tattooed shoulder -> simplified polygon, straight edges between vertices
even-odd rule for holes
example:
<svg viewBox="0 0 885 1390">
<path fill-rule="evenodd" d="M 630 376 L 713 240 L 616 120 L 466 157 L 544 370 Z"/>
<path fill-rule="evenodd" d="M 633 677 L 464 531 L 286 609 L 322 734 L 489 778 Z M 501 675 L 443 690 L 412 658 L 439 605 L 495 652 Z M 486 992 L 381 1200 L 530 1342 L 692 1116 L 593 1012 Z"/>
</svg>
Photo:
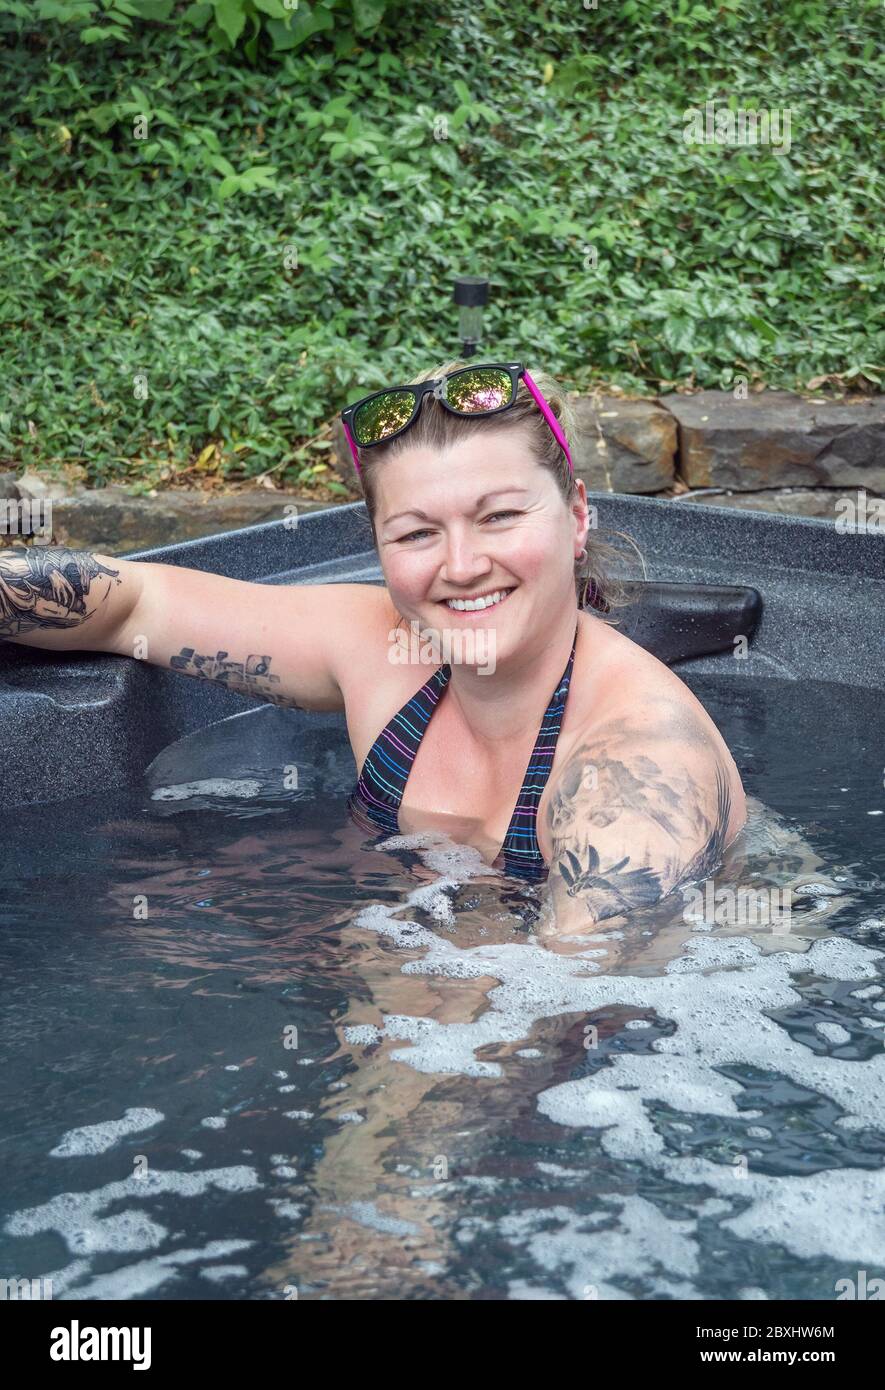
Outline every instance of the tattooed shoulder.
<svg viewBox="0 0 885 1390">
<path fill-rule="evenodd" d="M 723 856 L 733 810 L 732 777 L 712 739 L 691 710 L 681 706 L 661 712 L 659 719 L 625 718 L 600 727 L 575 743 L 551 790 L 544 821 L 551 848 L 548 886 L 558 930 L 568 930 L 647 906 L 682 885 L 711 875 Z"/>
</svg>

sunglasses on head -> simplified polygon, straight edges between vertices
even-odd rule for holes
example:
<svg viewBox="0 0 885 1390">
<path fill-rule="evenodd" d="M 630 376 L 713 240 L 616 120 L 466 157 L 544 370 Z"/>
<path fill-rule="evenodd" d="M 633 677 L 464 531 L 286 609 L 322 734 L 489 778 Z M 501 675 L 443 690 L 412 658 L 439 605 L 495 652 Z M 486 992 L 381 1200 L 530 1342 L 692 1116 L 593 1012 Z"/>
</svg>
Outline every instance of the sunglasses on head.
<svg viewBox="0 0 885 1390">
<path fill-rule="evenodd" d="M 431 392 L 443 408 L 456 415 L 467 417 L 481 417 L 501 413 L 516 404 L 519 379 L 523 379 L 564 453 L 573 474 L 573 464 L 564 434 L 544 397 L 523 365 L 492 363 L 458 369 L 440 378 L 375 392 L 346 407 L 341 413 L 344 430 L 352 452 L 357 473 L 361 471 L 356 447 L 367 449 L 386 442 L 403 433 L 417 419 L 424 396 Z"/>
</svg>

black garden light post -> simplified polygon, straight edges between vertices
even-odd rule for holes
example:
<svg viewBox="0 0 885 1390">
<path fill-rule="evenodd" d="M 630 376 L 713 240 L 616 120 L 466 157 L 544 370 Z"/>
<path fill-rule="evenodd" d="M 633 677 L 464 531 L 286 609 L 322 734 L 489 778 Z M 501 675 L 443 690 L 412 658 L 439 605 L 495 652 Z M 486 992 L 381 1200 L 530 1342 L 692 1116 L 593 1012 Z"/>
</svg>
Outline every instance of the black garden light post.
<svg viewBox="0 0 885 1390">
<path fill-rule="evenodd" d="M 459 308 L 459 336 L 462 344 L 461 357 L 467 359 L 475 354 L 481 338 L 482 318 L 483 309 L 488 300 L 489 280 L 479 276 L 460 276 L 454 280 L 454 302 Z"/>
</svg>

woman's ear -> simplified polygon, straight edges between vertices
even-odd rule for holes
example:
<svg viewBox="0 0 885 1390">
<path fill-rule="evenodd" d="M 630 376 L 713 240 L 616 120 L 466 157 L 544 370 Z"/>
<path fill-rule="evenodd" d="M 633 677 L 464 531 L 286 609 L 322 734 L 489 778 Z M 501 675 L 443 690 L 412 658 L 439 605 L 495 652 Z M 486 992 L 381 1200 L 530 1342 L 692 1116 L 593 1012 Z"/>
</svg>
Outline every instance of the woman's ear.
<svg viewBox="0 0 885 1390">
<path fill-rule="evenodd" d="M 587 500 L 586 487 L 582 479 L 575 478 L 575 496 L 571 504 L 571 510 L 578 521 L 580 529 L 577 538 L 582 546 L 586 545 L 587 535 L 592 528 L 591 509 Z"/>
</svg>

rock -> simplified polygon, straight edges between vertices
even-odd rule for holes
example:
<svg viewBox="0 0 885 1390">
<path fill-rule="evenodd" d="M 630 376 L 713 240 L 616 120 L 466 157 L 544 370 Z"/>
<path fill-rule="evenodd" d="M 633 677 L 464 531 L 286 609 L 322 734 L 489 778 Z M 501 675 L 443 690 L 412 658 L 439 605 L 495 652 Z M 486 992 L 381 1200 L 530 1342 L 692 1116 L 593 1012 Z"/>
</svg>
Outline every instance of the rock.
<svg viewBox="0 0 885 1390">
<path fill-rule="evenodd" d="M 655 402 L 611 397 L 580 397 L 571 401 L 576 421 L 577 433 L 574 455 L 575 474 L 583 479 L 588 489 L 626 493 L 657 493 L 671 486 L 675 475 L 677 431 L 675 422 L 667 410 Z M 600 432 L 606 449 L 600 449 Z"/>
<path fill-rule="evenodd" d="M 53 542 L 77 549 L 92 549 L 111 554 L 152 548 L 266 522 L 279 521 L 335 505 L 282 492 L 272 493 L 264 489 L 218 496 L 196 491 L 169 491 L 152 498 L 131 495 L 121 488 L 110 486 L 74 499 L 53 503 Z"/>
<path fill-rule="evenodd" d="M 680 474 L 690 487 L 720 486 L 748 492 L 787 486 L 865 488 L 876 494 L 885 493 L 885 401 L 881 397 L 829 402 L 812 402 L 792 393 L 779 391 L 752 394 L 746 399 L 735 399 L 730 392 L 704 391 L 691 395 L 672 394 L 660 399 L 679 424 Z"/>
<path fill-rule="evenodd" d="M 0 472 L 0 499 L 7 500 L 13 500 L 18 498 L 17 481 L 15 474 L 10 472 Z"/>
<path fill-rule="evenodd" d="M 53 478 L 45 477 L 29 470 L 16 479 L 16 487 L 18 496 L 23 499 L 36 500 L 49 499 L 54 501 L 65 498 L 82 490 L 81 484 L 72 486 L 64 481 Z"/>
<path fill-rule="evenodd" d="M 751 492 L 714 492 L 691 496 L 678 497 L 673 500 L 751 510 L 768 511 L 782 514 L 821 518 L 835 522 L 841 520 L 848 530 L 847 522 L 858 522 L 858 529 L 885 529 L 885 500 L 868 493 L 863 502 L 859 490 L 811 489 L 771 489 Z M 850 501 L 851 508 L 845 504 Z"/>
</svg>

